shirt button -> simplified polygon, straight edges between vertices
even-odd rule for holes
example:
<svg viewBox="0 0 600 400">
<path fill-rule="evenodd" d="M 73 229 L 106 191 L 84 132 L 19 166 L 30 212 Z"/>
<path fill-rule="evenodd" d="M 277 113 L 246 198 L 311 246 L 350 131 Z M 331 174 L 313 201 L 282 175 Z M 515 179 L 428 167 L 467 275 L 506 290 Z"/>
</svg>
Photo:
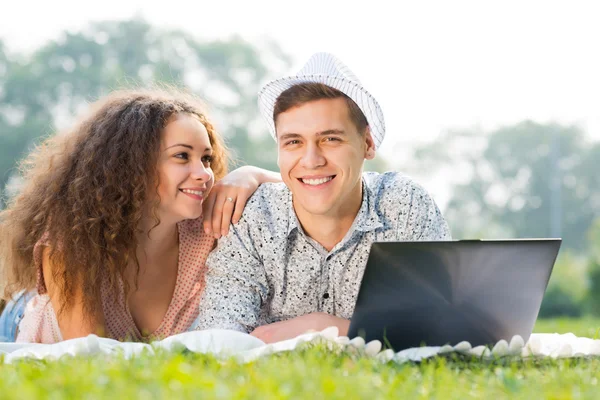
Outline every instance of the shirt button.
<svg viewBox="0 0 600 400">
<path fill-rule="evenodd" d="M 324 299 L 328 299 L 329 297 L 329 293 L 324 293 L 323 297 Z"/>
</svg>

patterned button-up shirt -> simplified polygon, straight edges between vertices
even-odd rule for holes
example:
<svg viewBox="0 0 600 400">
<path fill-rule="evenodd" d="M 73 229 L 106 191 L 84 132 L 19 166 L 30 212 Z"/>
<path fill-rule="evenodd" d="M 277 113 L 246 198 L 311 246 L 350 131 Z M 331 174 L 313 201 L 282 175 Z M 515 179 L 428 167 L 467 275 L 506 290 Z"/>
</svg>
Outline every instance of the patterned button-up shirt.
<svg viewBox="0 0 600 400">
<path fill-rule="evenodd" d="M 282 183 L 261 185 L 248 202 L 241 219 L 220 242 L 207 259 L 206 287 L 200 305 L 200 315 L 192 327 L 196 329 L 220 328 L 250 332 L 258 326 L 316 312 L 325 312 L 348 320 L 352 315 L 371 244 L 377 241 L 449 240 L 450 236 L 449 228 L 435 203 L 425 190 L 406 176 L 393 172 L 382 174 L 368 172 L 363 174 L 363 194 L 361 206 L 353 224 L 343 239 L 330 252 L 305 234 L 293 209 L 291 191 Z"/>
</svg>

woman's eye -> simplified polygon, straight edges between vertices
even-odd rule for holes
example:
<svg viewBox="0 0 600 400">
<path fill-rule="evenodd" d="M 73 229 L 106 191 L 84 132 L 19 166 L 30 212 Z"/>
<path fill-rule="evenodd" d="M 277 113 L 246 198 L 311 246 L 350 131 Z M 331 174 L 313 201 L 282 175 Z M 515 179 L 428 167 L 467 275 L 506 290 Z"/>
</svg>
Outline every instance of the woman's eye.
<svg viewBox="0 0 600 400">
<path fill-rule="evenodd" d="M 202 158 L 202 162 L 205 163 L 209 164 L 213 162 L 214 158 L 213 156 L 207 155 Z"/>
<path fill-rule="evenodd" d="M 175 157 L 180 159 L 187 160 L 189 159 L 189 157 L 188 153 L 187 153 L 183 152 L 185 153 L 179 153 L 174 156 Z"/>
</svg>

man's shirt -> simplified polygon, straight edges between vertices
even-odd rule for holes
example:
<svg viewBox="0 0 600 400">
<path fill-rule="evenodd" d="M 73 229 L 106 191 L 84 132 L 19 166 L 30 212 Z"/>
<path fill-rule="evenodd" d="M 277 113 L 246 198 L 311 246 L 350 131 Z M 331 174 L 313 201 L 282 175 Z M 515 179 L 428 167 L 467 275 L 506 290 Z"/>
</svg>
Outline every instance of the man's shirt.
<svg viewBox="0 0 600 400">
<path fill-rule="evenodd" d="M 240 221 L 231 227 L 229 234 L 220 240 L 217 247 L 209 256 L 207 262 L 206 286 L 200 305 L 200 315 L 192 327 L 196 329 L 222 328 L 249 332 L 259 326 L 315 312 L 323 312 L 346 319 L 351 319 L 372 242 L 380 241 L 419 241 L 451 240 L 449 228 L 435 203 L 424 189 L 402 174 L 391 172 L 380 174 L 368 172 L 363 174 L 363 186 L 362 203 L 353 224 L 342 240 L 330 252 L 304 233 L 293 208 L 291 191 L 282 183 L 261 185 L 248 202 Z"/>
</svg>

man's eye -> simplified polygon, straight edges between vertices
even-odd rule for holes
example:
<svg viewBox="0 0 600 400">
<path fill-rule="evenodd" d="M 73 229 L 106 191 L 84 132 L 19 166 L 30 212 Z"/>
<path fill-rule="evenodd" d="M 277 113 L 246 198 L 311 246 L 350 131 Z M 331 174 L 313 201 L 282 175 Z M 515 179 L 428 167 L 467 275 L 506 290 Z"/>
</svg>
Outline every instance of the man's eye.
<svg viewBox="0 0 600 400">
<path fill-rule="evenodd" d="M 336 137 L 328 137 L 324 140 L 329 141 L 340 141 L 340 139 Z"/>
<path fill-rule="evenodd" d="M 299 143 L 299 140 L 291 140 L 285 143 L 287 145 L 294 145 Z"/>
<path fill-rule="evenodd" d="M 189 158 L 189 154 L 185 152 L 183 153 L 179 153 L 174 155 L 174 157 L 179 158 L 184 160 L 188 160 Z"/>
</svg>

